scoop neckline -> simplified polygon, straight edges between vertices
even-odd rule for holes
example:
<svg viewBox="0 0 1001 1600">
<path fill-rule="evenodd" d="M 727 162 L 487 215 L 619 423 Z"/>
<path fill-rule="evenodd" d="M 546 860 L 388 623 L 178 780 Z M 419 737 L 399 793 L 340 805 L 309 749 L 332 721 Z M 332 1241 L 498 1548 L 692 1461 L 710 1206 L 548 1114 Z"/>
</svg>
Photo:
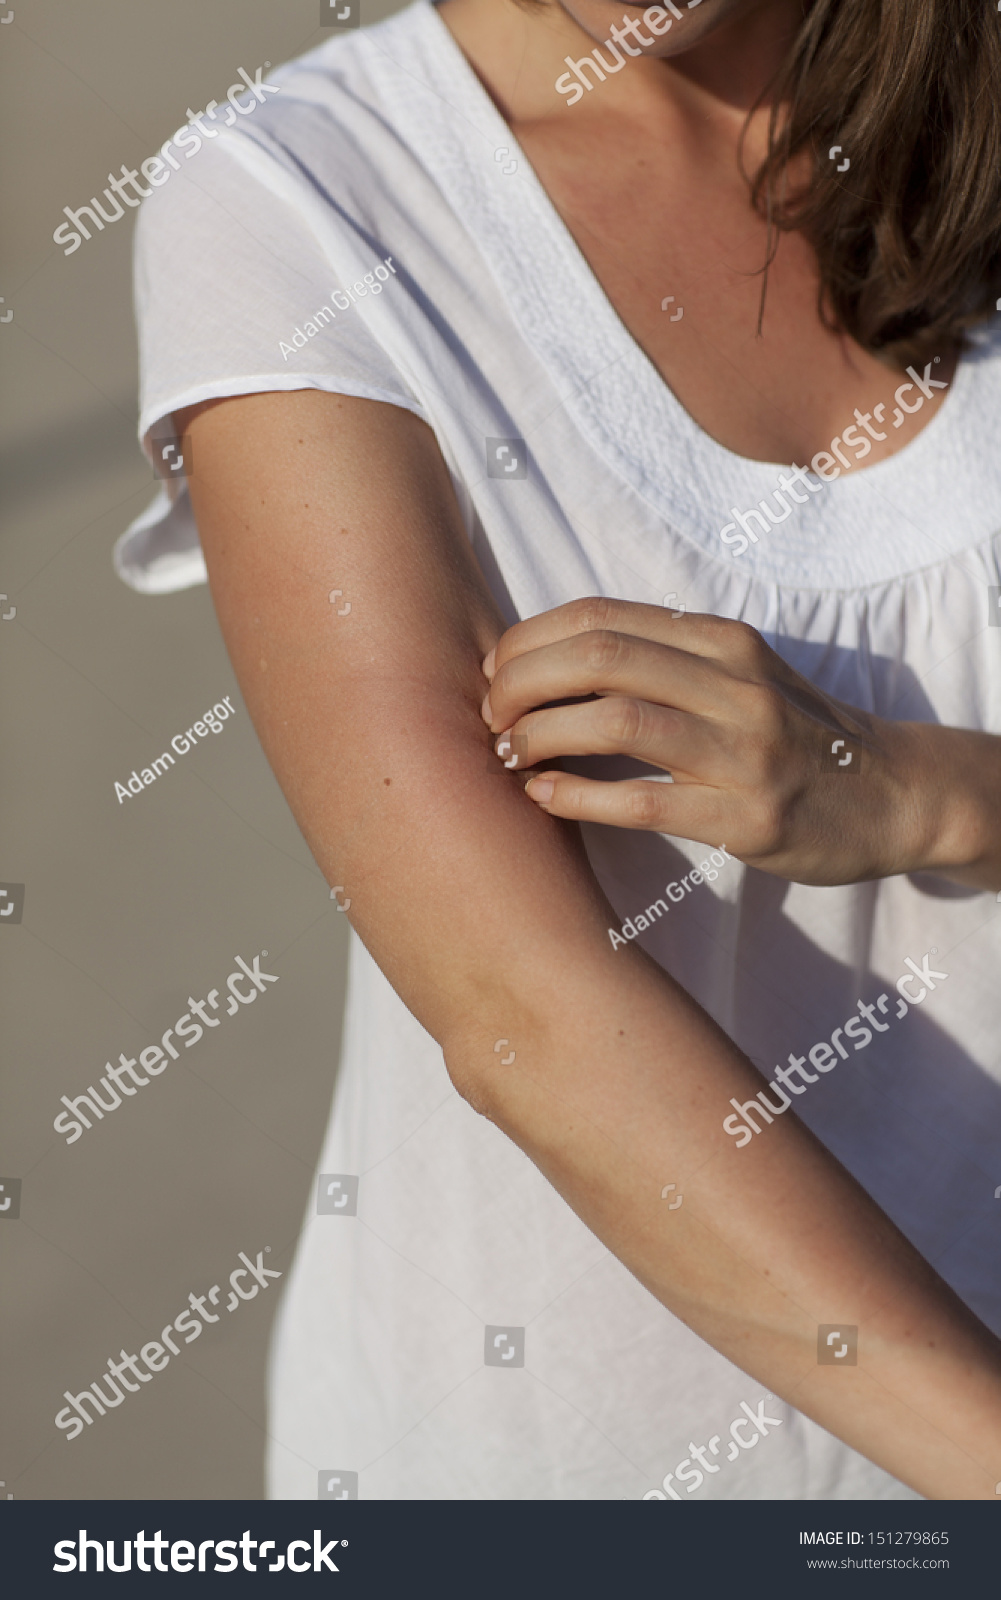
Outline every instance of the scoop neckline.
<svg viewBox="0 0 1001 1600">
<path fill-rule="evenodd" d="M 694 557 L 712 583 L 737 584 L 740 591 L 859 591 L 894 585 L 923 569 L 935 568 L 996 536 L 996 526 L 972 532 L 963 519 L 925 517 L 924 484 L 933 498 L 944 464 L 965 454 L 966 423 L 983 377 L 975 349 L 961 362 L 939 411 L 909 444 L 882 462 L 827 482 L 824 498 L 736 558 L 719 538 L 727 515 L 719 499 L 753 506 L 790 464 L 761 462 L 728 450 L 695 422 L 625 327 L 509 128 L 430 0 L 413 0 L 410 6 L 379 24 L 322 47 L 325 64 L 351 83 L 351 58 L 362 62 L 380 117 L 433 184 L 475 252 L 462 270 L 479 270 L 490 285 L 477 291 L 503 304 L 523 347 L 547 382 L 521 388 L 517 432 L 543 449 L 556 404 L 596 462 L 623 487 L 622 509 L 646 552 L 655 589 L 665 564 Z M 575 504 L 571 493 L 563 511 L 586 534 L 589 507 Z M 875 512 L 879 535 L 870 536 L 871 512 Z M 994 361 L 1001 379 L 1001 339 Z"/>
<path fill-rule="evenodd" d="M 743 455 L 717 439 L 697 421 L 627 327 L 558 210 L 535 169 L 454 35 L 440 16 L 437 0 L 415 0 L 414 11 L 433 14 L 432 29 L 444 36 L 464 79 L 467 92 L 479 102 L 477 107 L 515 146 L 514 156 L 525 163 L 524 182 L 530 187 L 550 244 L 565 260 L 567 273 L 573 273 L 600 314 L 607 338 L 622 344 L 622 354 L 645 378 L 643 405 L 656 403 L 674 426 L 682 425 L 700 453 L 715 454 L 729 469 L 747 473 L 759 469 L 771 477 L 796 465 L 790 461 L 772 461 Z M 885 479 L 898 461 L 906 459 L 909 468 L 915 466 L 917 454 L 929 434 L 938 435 L 944 417 L 960 407 L 952 402 L 965 390 L 969 376 L 969 363 L 964 352 L 960 352 L 954 375 L 933 416 L 907 444 L 880 461 L 827 482 L 827 487 L 836 489 L 865 478 L 874 481 Z M 560 325 L 565 302 L 553 297 L 548 301 L 554 327 Z M 907 379 L 903 373 L 897 377 L 896 388 Z M 887 369 L 888 379 L 896 375 Z"/>
</svg>

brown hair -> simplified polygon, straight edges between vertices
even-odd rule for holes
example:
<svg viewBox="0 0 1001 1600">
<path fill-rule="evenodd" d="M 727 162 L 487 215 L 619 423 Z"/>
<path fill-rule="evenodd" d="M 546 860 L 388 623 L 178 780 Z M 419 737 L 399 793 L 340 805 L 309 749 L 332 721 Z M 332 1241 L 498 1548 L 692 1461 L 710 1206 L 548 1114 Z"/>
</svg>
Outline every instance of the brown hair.
<svg viewBox="0 0 1001 1600">
<path fill-rule="evenodd" d="M 750 180 L 753 205 L 769 221 L 771 260 L 779 231 L 798 230 L 812 243 L 820 263 L 820 317 L 864 347 L 902 365 L 948 346 L 963 347 L 967 330 L 994 312 L 1001 285 L 1001 21 L 993 0 L 812 0 L 803 0 L 805 17 L 784 64 L 759 101 L 771 97 L 768 155 Z M 842 146 L 838 161 L 828 157 L 834 145 Z M 851 167 L 841 174 L 835 168 L 847 157 Z M 806 166 L 806 182 L 790 176 Z"/>
</svg>

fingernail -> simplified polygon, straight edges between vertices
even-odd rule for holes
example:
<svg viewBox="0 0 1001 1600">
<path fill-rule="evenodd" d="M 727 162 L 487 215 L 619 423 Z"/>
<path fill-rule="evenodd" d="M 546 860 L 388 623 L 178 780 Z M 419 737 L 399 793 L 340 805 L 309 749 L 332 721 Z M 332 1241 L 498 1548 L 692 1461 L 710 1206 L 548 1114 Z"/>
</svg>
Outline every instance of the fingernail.
<svg viewBox="0 0 1001 1600">
<path fill-rule="evenodd" d="M 493 722 L 493 715 L 488 692 L 483 701 L 481 707 L 481 716 L 488 726 Z"/>
<path fill-rule="evenodd" d="M 481 671 L 488 680 L 492 678 L 495 668 L 495 663 L 496 649 L 494 646 L 483 660 Z"/>
<path fill-rule="evenodd" d="M 534 778 L 527 783 L 525 791 L 532 800 L 544 805 L 550 801 L 554 792 L 555 785 L 553 780 L 546 778 Z"/>
</svg>

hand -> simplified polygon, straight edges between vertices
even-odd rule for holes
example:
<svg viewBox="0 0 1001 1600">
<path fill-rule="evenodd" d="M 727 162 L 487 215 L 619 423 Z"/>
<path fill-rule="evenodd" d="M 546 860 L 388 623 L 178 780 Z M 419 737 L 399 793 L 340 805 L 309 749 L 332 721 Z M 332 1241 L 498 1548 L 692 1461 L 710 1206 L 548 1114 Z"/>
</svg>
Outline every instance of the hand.
<svg viewBox="0 0 1001 1600">
<path fill-rule="evenodd" d="M 671 773 L 673 783 L 637 779 L 605 783 L 550 769 L 532 776 L 525 791 L 544 810 L 559 817 L 660 832 L 726 848 L 748 864 L 795 881 L 820 885 L 850 883 L 934 866 L 938 806 L 930 792 L 922 805 L 924 735 L 953 732 L 884 720 L 832 700 L 785 664 L 749 625 L 703 614 L 676 616 L 658 607 L 608 599 L 586 599 L 529 619 L 508 630 L 483 664 L 491 688 L 481 710 L 505 764 L 529 768 L 562 756 L 622 753 Z M 584 703 L 551 704 L 588 695 Z"/>
</svg>

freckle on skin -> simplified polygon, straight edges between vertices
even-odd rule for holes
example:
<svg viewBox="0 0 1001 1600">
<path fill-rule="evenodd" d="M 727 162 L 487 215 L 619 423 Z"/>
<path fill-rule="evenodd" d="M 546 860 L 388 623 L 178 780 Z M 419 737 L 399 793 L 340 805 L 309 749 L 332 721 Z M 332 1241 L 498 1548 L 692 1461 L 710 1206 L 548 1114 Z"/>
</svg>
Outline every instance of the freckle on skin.
<svg viewBox="0 0 1001 1600">
<path fill-rule="evenodd" d="M 391 782 L 391 778 L 386 778 L 383 780 L 385 786 L 390 786 Z"/>
</svg>

